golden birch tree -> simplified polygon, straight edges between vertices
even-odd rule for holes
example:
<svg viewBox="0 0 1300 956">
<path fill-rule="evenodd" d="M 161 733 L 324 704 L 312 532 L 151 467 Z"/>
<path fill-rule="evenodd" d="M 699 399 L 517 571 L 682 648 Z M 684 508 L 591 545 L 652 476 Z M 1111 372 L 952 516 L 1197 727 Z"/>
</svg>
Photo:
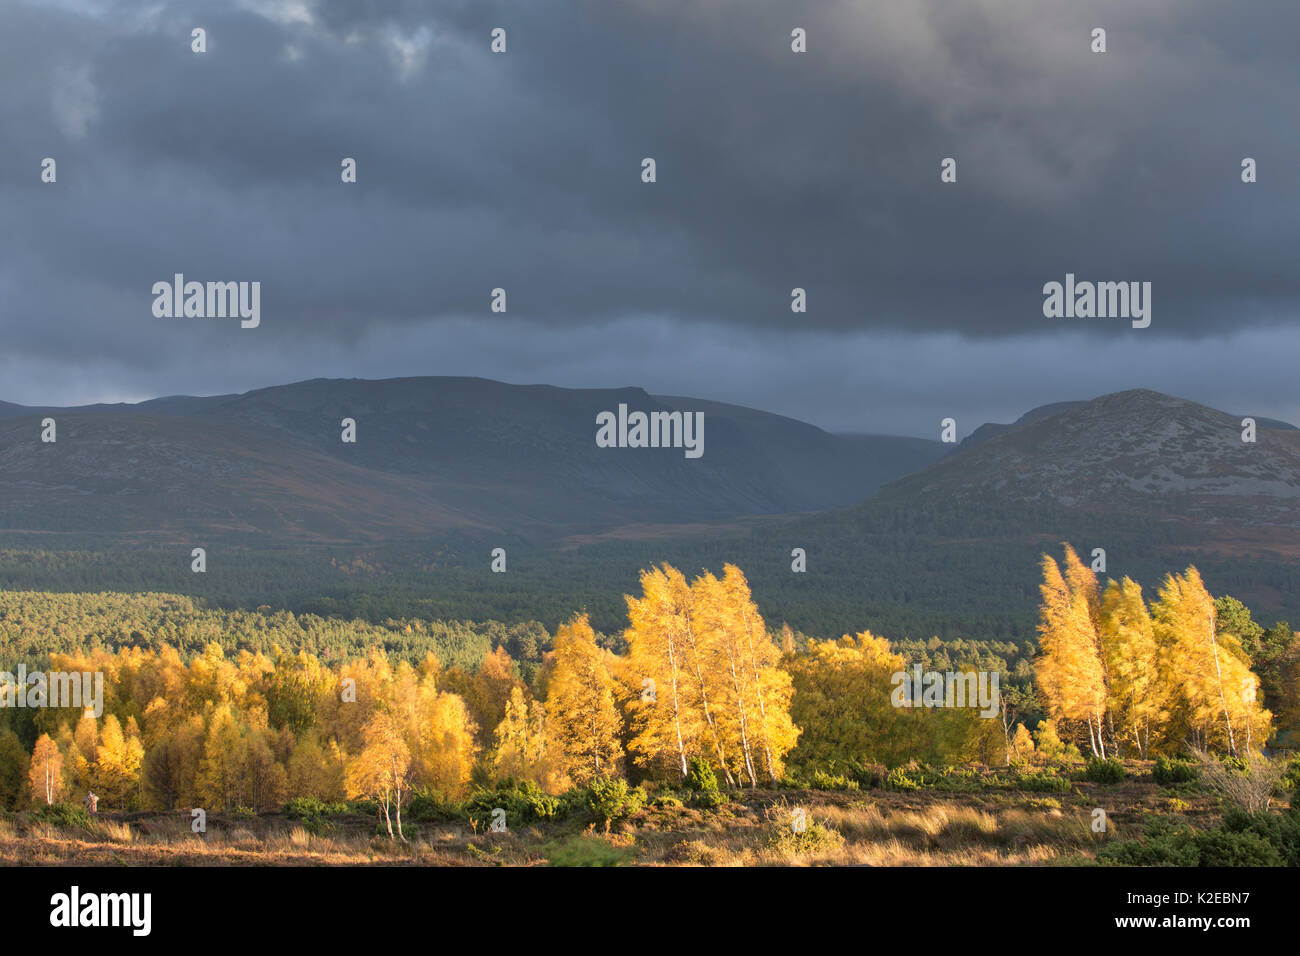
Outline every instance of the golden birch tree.
<svg viewBox="0 0 1300 956">
<path fill-rule="evenodd" d="M 622 756 L 620 737 L 622 722 L 614 697 L 615 684 L 608 652 L 598 646 L 586 614 L 578 614 L 558 629 L 554 639 L 554 666 L 548 683 L 547 716 L 562 758 L 563 770 L 575 783 L 583 784 L 597 777 L 616 773 Z"/>
</svg>

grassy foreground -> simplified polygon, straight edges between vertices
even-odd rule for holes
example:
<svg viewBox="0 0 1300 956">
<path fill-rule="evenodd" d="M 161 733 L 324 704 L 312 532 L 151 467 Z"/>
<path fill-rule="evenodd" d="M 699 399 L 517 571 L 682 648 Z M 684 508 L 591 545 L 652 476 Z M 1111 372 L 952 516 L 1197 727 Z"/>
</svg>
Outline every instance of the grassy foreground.
<svg viewBox="0 0 1300 956">
<path fill-rule="evenodd" d="M 462 819 L 404 821 L 408 842 L 390 839 L 371 813 L 341 807 L 327 817 L 291 819 L 282 814 L 208 815 L 204 834 L 192 833 L 189 812 L 114 814 L 59 820 L 49 814 L 15 813 L 0 821 L 0 865 L 516 865 L 694 865 L 717 866 L 820 865 L 914 866 L 1085 865 L 1096 861 L 1098 850 L 1115 841 L 1135 841 L 1154 824 L 1181 827 L 1193 834 L 1217 833 L 1224 816 L 1218 796 L 1194 786 L 1161 787 L 1146 775 L 1110 785 L 1074 780 L 1067 791 L 1048 794 L 1002 789 L 959 793 L 881 789 L 841 792 L 814 790 L 763 790 L 729 795 L 716 806 L 701 806 L 664 792 L 617 820 L 598 823 L 580 815 L 508 825 L 507 832 L 490 832 L 486 813 Z M 1096 831 L 1097 809 L 1105 810 L 1105 831 Z M 802 811 L 806 827 L 796 833 L 797 811 Z"/>
</svg>

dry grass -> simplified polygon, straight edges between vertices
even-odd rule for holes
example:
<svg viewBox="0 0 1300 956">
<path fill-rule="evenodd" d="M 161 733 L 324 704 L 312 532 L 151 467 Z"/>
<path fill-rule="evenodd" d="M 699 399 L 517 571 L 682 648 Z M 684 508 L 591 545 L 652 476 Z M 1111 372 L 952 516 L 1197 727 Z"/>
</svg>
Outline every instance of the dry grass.
<svg viewBox="0 0 1300 956">
<path fill-rule="evenodd" d="M 116 844 L 128 844 L 134 842 L 137 833 L 127 824 L 107 819 L 95 820 L 90 829 L 90 833 L 105 843 Z"/>
<path fill-rule="evenodd" d="M 1009 792 L 962 793 L 866 791 L 850 793 L 760 791 L 713 811 L 683 806 L 649 807 L 597 841 L 619 851 L 616 862 L 656 866 L 960 866 L 1049 865 L 1088 860 L 1102 841 L 1124 837 L 1140 814 L 1168 811 L 1169 798 L 1149 783 L 1129 782 L 1109 789 L 1080 784 L 1071 792 L 1050 796 Z M 87 828 L 54 826 L 24 814 L 0 820 L 0 865 L 332 865 L 539 866 L 583 834 L 581 822 L 532 825 L 500 834 L 477 832 L 466 823 L 425 823 L 406 844 L 376 835 L 373 819 L 353 817 L 321 832 L 277 816 L 228 819 L 210 816 L 206 834 L 191 833 L 189 815 L 182 812 L 117 818 L 103 814 Z M 1213 795 L 1179 797 L 1179 813 L 1210 818 L 1219 813 Z M 794 810 L 802 808 L 809 828 L 795 835 L 790 827 Z M 1092 832 L 1093 810 L 1107 809 L 1106 833 Z"/>
</svg>

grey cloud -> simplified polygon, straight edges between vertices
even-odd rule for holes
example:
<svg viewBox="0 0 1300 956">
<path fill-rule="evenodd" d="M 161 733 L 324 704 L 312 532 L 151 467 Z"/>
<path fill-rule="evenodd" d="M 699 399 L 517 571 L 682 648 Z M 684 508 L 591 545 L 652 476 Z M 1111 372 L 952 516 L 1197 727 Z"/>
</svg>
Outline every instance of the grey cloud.
<svg viewBox="0 0 1300 956">
<path fill-rule="evenodd" d="M 0 160 L 0 323 L 9 367 L 7 400 L 62 401 L 48 390 L 147 396 L 205 381 L 210 392 L 330 374 L 373 376 L 438 371 L 570 384 L 628 384 L 774 407 L 832 427 L 917 431 L 966 387 L 973 415 L 1015 417 L 1029 404 L 1139 385 L 1179 392 L 1170 357 L 1206 371 L 1204 400 L 1224 407 L 1273 349 L 1223 359 L 1224 336 L 1294 336 L 1299 285 L 1292 260 L 1299 148 L 1289 127 L 1300 70 L 1292 53 L 1300 7 L 1268 1 L 1233 10 L 1211 2 L 913 2 L 893 4 L 755 2 L 386 2 L 254 0 L 231 8 L 194 3 L 7 4 L 0 12 L 0 124 L 12 134 Z M 252 335 L 229 326 L 159 322 L 149 312 L 151 284 L 178 271 L 199 279 L 261 280 L 264 326 Z M 1139 337 L 1112 322 L 1053 324 L 1041 316 L 1041 285 L 1065 275 L 1154 282 L 1154 324 Z M 848 355 L 870 366 L 878 347 L 892 362 L 869 388 L 841 365 Z M 1076 384 L 1060 373 L 1081 353 L 1115 362 Z M 849 409 L 863 402 L 904 413 L 898 429 Z M 510 324 L 486 311 L 494 286 L 510 292 Z M 59 159 L 60 183 L 42 187 L 35 175 L 42 155 Z M 1107 27 L 1110 53 L 1087 52 L 1088 30 Z M 507 27 L 510 53 L 488 53 L 488 30 Z M 361 182 L 339 184 L 338 161 L 355 155 Z M 209 54 L 189 53 L 190 26 L 208 29 Z M 811 52 L 789 53 L 789 29 L 807 27 Z M 958 158 L 959 184 L 939 184 L 938 161 Z M 791 287 L 808 288 L 809 314 L 789 313 Z M 1239 161 L 1258 158 L 1261 182 L 1240 184 Z M 657 158 L 660 182 L 640 184 L 639 160 Z M 635 362 L 616 343 L 636 328 Z"/>
<path fill-rule="evenodd" d="M 652 392 L 724 400 L 813 422 L 828 430 L 937 437 L 940 419 L 954 417 L 963 436 L 986 421 L 1011 422 L 1034 406 L 1139 387 L 1159 390 L 1235 413 L 1277 418 L 1300 424 L 1300 401 L 1294 388 L 1294 356 L 1300 352 L 1300 331 L 1244 330 L 1210 340 L 1161 343 L 1137 333 L 1123 341 L 1084 336 L 1031 335 L 971 340 L 952 332 L 904 333 L 888 330 L 854 332 L 758 330 L 739 339 L 728 325 L 641 315 L 567 330 L 501 316 L 492 324 L 475 318 L 443 319 L 421 324 L 375 322 L 347 345 L 324 337 L 294 339 L 290 332 L 274 331 L 256 346 L 244 345 L 259 334 L 175 335 L 168 349 L 172 361 L 151 371 L 148 389 L 121 385 L 138 380 L 132 364 L 101 357 L 84 362 L 79 377 L 52 391 L 50 382 L 61 380 L 59 358 L 0 359 L 0 380 L 6 383 L 5 399 L 30 404 L 76 404 L 97 401 L 134 401 L 166 394 L 221 394 L 315 377 L 382 377 L 473 374 L 515 383 L 586 387 L 643 386 Z M 293 375 L 286 376 L 284 354 L 293 354 Z"/>
</svg>

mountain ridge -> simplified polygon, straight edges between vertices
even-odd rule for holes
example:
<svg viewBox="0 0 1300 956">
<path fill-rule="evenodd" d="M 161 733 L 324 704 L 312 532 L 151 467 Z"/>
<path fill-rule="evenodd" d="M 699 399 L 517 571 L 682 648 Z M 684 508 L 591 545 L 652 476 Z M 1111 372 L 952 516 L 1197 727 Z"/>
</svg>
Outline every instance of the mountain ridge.
<svg viewBox="0 0 1300 956">
<path fill-rule="evenodd" d="M 866 497 L 883 483 L 938 457 L 941 447 L 843 438 L 798 420 L 740 406 L 682 397 L 656 398 L 639 387 L 574 389 L 457 376 L 380 379 L 315 379 L 220 397 L 170 396 L 139 403 L 61 408 L 0 405 L 0 530 L 85 530 L 148 533 L 156 526 L 182 528 L 187 535 L 238 530 L 293 541 L 366 539 L 404 533 L 383 511 L 405 519 L 410 534 L 427 535 L 464 527 L 540 540 L 648 521 L 670 524 L 845 507 Z M 641 411 L 705 411 L 705 457 L 688 461 L 680 448 L 602 449 L 595 445 L 596 415 L 624 404 Z M 36 416 L 55 416 L 59 440 L 45 447 L 37 440 Z M 341 441 L 342 421 L 356 421 L 356 443 Z M 318 501 L 310 475 L 334 489 Z M 301 508 L 284 495 L 290 485 L 299 489 Z M 123 454 L 139 473 L 123 472 Z M 131 423 L 142 429 L 133 448 Z"/>
<path fill-rule="evenodd" d="M 1144 389 L 1132 389 L 1054 408 L 1049 413 L 1023 418 L 1008 429 L 961 448 L 925 471 L 890 482 L 877 495 L 888 500 L 907 495 L 944 495 L 960 501 L 995 495 L 1003 500 L 1056 504 L 1103 513 L 1150 510 L 1152 500 L 1159 499 L 1161 512 L 1248 525 L 1282 522 L 1300 528 L 1300 433 L 1293 429 L 1259 429 L 1255 443 L 1243 442 L 1241 419 L 1192 401 Z"/>
</svg>

